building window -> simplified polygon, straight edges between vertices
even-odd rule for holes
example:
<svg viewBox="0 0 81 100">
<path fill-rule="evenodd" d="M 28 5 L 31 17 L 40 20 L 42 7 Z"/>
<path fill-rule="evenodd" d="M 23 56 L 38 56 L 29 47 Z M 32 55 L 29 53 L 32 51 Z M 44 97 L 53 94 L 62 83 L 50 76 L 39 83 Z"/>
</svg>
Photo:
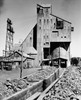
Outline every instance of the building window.
<svg viewBox="0 0 81 100">
<path fill-rule="evenodd" d="M 43 14 L 43 9 L 40 9 L 39 12 L 39 14 Z"/>
<path fill-rule="evenodd" d="M 74 27 L 71 27 L 71 31 L 74 31 Z"/>
<path fill-rule="evenodd" d="M 54 22 L 54 29 L 56 25 Z"/>
<path fill-rule="evenodd" d="M 48 7 L 46 10 L 46 14 L 48 14 Z"/>
<path fill-rule="evenodd" d="M 9 51 L 11 48 L 9 44 L 9 46 Z"/>
<path fill-rule="evenodd" d="M 66 38 L 66 36 L 63 37 Z"/>
<path fill-rule="evenodd" d="M 63 27 L 66 29 L 66 26 Z"/>
<path fill-rule="evenodd" d="M 45 40 L 45 36 L 44 34 L 44 38 Z"/>
<path fill-rule="evenodd" d="M 32 39 L 32 37 L 30 37 L 30 42 Z"/>
<path fill-rule="evenodd" d="M 44 23 L 45 25 L 46 21 L 44 18 Z"/>
<path fill-rule="evenodd" d="M 53 20 L 51 18 L 51 24 Z"/>
<path fill-rule="evenodd" d="M 9 40 L 11 43 L 11 38 L 9 36 Z"/>
<path fill-rule="evenodd" d="M 49 19 L 47 19 L 47 24 L 49 24 Z"/>
<path fill-rule="evenodd" d="M 63 29 L 64 27 L 64 23 L 62 19 L 62 21 L 56 18 L 56 29 Z"/>
<path fill-rule="evenodd" d="M 48 14 L 48 8 L 46 8 L 45 13 L 47 17 Z"/>
<path fill-rule="evenodd" d="M 44 31 L 45 33 L 45 28 Z"/>
<path fill-rule="evenodd" d="M 39 19 L 39 24 L 41 24 L 41 19 Z"/>
<path fill-rule="evenodd" d="M 46 42 L 46 45 L 49 45 L 49 42 Z"/>
<path fill-rule="evenodd" d="M 47 40 L 49 38 L 47 34 Z"/>
<path fill-rule="evenodd" d="M 59 36 L 59 32 L 57 32 L 57 36 Z"/>
<path fill-rule="evenodd" d="M 45 46 L 45 43 L 44 44 Z"/>
<path fill-rule="evenodd" d="M 39 25 L 39 30 L 41 30 L 41 27 Z"/>
</svg>

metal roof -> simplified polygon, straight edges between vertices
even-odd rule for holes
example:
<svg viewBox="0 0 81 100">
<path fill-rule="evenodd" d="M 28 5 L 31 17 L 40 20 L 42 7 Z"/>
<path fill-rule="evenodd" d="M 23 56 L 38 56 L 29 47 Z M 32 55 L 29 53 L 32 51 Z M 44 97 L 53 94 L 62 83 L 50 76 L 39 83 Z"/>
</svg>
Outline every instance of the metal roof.
<svg viewBox="0 0 81 100">
<path fill-rule="evenodd" d="M 26 53 L 30 55 L 37 55 L 37 50 L 33 47 L 28 47 L 23 51 Z"/>
<path fill-rule="evenodd" d="M 64 19 L 57 16 L 53 14 L 50 14 L 50 15 L 60 19 L 64 21 L 70 23 L 68 24 L 72 24 L 72 23 Z"/>
<path fill-rule="evenodd" d="M 37 4 L 38 6 L 45 7 L 51 7 L 53 5 L 49 4 Z"/>
</svg>

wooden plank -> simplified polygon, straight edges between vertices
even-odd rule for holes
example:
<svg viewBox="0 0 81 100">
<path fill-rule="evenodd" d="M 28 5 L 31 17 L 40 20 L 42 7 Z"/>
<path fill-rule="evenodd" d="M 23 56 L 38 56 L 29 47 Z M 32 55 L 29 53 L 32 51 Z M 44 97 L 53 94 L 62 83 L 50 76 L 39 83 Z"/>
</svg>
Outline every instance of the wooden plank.
<svg viewBox="0 0 81 100">
<path fill-rule="evenodd" d="M 37 100 L 42 100 L 43 98 L 50 89 L 60 80 L 63 75 L 65 71 L 66 70 L 64 70 L 58 79 L 55 80 L 49 87 L 44 90 L 46 91 L 43 91 Z"/>
<path fill-rule="evenodd" d="M 40 96 L 41 92 L 36 92 L 36 93 L 32 95 L 32 96 L 25 100 L 33 100 Z"/>
</svg>

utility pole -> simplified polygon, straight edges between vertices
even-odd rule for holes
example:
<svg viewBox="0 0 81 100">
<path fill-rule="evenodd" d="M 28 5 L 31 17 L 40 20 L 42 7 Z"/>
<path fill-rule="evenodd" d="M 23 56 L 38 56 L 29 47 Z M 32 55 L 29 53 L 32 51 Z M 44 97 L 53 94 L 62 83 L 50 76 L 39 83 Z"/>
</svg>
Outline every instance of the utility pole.
<svg viewBox="0 0 81 100">
<path fill-rule="evenodd" d="M 43 62 L 42 55 L 42 51 L 41 52 L 41 69 L 43 69 Z M 42 46 L 41 45 L 41 50 L 42 50 Z"/>
<path fill-rule="evenodd" d="M 58 62 L 59 66 L 58 64 L 59 68 L 59 75 L 60 77 L 61 68 L 61 64 L 60 53 L 60 45 L 59 47 L 59 61 Z"/>
<path fill-rule="evenodd" d="M 21 46 L 21 61 L 20 72 L 20 78 L 22 78 L 22 74 L 23 64 L 23 43 Z"/>
<path fill-rule="evenodd" d="M 60 45 L 59 47 L 59 69 L 60 67 Z"/>
</svg>

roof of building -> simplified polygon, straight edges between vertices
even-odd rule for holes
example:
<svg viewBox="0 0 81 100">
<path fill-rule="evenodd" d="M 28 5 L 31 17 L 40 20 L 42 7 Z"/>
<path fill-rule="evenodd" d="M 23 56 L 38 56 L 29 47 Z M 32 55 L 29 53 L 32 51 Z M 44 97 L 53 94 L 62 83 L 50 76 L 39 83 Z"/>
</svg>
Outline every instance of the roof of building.
<svg viewBox="0 0 81 100">
<path fill-rule="evenodd" d="M 20 45 L 21 46 L 27 38 L 29 35 L 30 33 L 31 35 L 31 32 L 36 25 L 37 27 L 37 22 L 35 22 L 33 26 L 31 28 L 26 37 Z"/>
<path fill-rule="evenodd" d="M 22 53 L 21 51 L 17 51 L 17 53 L 18 53 L 22 56 L 23 54 L 23 57 L 28 58 L 30 58 L 30 56 L 24 52 Z"/>
<path fill-rule="evenodd" d="M 17 57 L 19 58 L 8 59 L 10 60 L 6 59 L 2 61 L 4 62 L 21 62 L 22 61 L 21 57 Z M 27 58 L 23 58 L 23 63 L 26 59 Z"/>
<path fill-rule="evenodd" d="M 59 57 L 61 58 L 58 57 L 56 58 L 48 59 L 44 59 L 42 60 L 43 62 L 48 61 L 56 60 L 61 59 L 67 61 L 67 59 L 65 58 L 63 58 Z"/>
<path fill-rule="evenodd" d="M 20 43 L 16 44 L 15 43 L 12 49 L 12 51 L 15 51 L 20 50 Z"/>
<path fill-rule="evenodd" d="M 28 54 L 35 55 L 37 55 L 37 50 L 33 47 L 27 47 L 24 52 Z"/>
<path fill-rule="evenodd" d="M 37 4 L 38 6 L 45 7 L 51 7 L 53 5 L 49 4 Z M 54 14 L 50 14 L 50 15 L 58 18 L 71 24 L 72 23 L 68 21 L 55 15 Z"/>
<path fill-rule="evenodd" d="M 44 59 L 41 61 L 51 61 L 51 59 Z"/>
<path fill-rule="evenodd" d="M 60 47 L 56 47 L 58 48 L 54 49 L 53 54 L 53 58 L 51 59 L 56 59 L 60 58 L 63 59 L 67 59 L 67 52 L 64 48 Z"/>
<path fill-rule="evenodd" d="M 29 57 L 30 56 L 26 54 L 37 55 L 37 50 L 33 47 L 27 47 L 23 52 L 23 56 L 25 57 Z M 12 51 L 17 52 L 21 54 L 21 51 L 20 53 L 21 49 L 21 45 L 20 47 L 21 44 L 15 44 L 12 49 Z"/>
<path fill-rule="evenodd" d="M 65 58 L 60 58 L 62 57 L 59 58 L 58 56 L 57 58 L 53 58 L 52 60 L 56 60 L 61 59 L 67 61 L 67 59 Z"/>
<path fill-rule="evenodd" d="M 13 53 L 18 53 L 21 57 L 23 55 L 24 58 L 30 59 L 34 60 L 35 59 L 29 56 L 29 55 L 24 52 L 23 53 L 20 51 L 14 51 L 12 54 L 7 57 L 7 58 L 13 55 L 15 54 Z"/>
<path fill-rule="evenodd" d="M 21 62 L 22 60 L 21 56 L 19 57 L 16 58 L 16 57 L 9 59 L 4 59 L 0 61 L 1 62 L 9 63 L 16 62 Z M 23 52 L 23 62 L 27 60 L 25 59 L 29 59 L 34 60 L 34 58 L 33 58 L 28 55 L 24 53 Z M 22 54 L 17 51 L 16 51 L 11 55 L 9 57 L 13 55 L 13 54 L 17 52 L 18 54 L 22 55 Z M 7 56 L 6 58 L 8 58 Z"/>
<path fill-rule="evenodd" d="M 50 14 L 50 15 L 60 19 L 71 24 L 72 24 L 72 23 L 64 19 L 57 16 L 53 14 Z"/>
<path fill-rule="evenodd" d="M 53 5 L 49 4 L 37 4 L 38 6 L 45 7 L 51 7 Z"/>
</svg>

